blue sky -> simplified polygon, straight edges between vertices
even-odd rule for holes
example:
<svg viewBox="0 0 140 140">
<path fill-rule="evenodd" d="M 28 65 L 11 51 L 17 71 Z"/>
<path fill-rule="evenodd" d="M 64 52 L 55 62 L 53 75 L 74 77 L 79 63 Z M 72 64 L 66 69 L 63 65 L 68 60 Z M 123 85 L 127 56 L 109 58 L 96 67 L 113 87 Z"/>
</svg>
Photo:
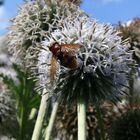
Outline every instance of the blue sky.
<svg viewBox="0 0 140 140">
<path fill-rule="evenodd" d="M 81 5 L 81 9 L 83 9 L 83 10 L 94 18 L 95 18 L 100 22 L 108 23 L 109 22 L 113 24 L 117 24 L 119 22 L 117 21 L 122 21 L 122 22 L 130 20 L 135 17 L 140 17 L 140 0 L 83 0 L 83 4 Z M 4 6 L 0 6 L 0 35 L 5 34 L 3 33 L 7 32 L 6 28 L 9 24 L 9 22 L 8 22 L 10 18 L 16 15 L 17 11 L 17 6 L 23 4 L 23 1 L 21 0 L 5 0 L 5 2 Z"/>
<path fill-rule="evenodd" d="M 85 10 L 88 14 L 92 14 L 92 17 L 96 18 L 101 22 L 112 22 L 110 23 L 115 24 L 119 21 L 126 21 L 130 20 L 135 17 L 140 17 L 140 0 L 84 0 L 82 5 L 81 8 Z"/>
</svg>

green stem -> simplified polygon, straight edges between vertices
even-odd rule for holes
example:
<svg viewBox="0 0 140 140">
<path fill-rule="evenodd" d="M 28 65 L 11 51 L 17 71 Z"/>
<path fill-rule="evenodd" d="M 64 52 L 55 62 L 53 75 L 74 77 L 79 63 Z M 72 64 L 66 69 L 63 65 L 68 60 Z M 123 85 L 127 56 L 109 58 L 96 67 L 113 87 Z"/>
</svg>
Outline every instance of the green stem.
<svg viewBox="0 0 140 140">
<path fill-rule="evenodd" d="M 86 140 L 86 103 L 84 99 L 78 99 L 77 103 L 77 107 L 78 119 L 78 140 Z"/>
<path fill-rule="evenodd" d="M 26 83 L 27 85 L 26 77 L 24 77 L 23 80 L 23 90 L 21 95 L 23 99 L 22 101 L 21 99 L 21 104 L 19 104 L 18 108 L 20 106 L 21 109 L 19 119 L 19 127 L 20 125 L 19 132 L 19 139 L 22 140 L 24 139 L 24 134 L 26 133 L 24 133 L 26 121 L 27 121 L 26 116 L 27 109 L 25 105 L 24 104 L 25 97 L 26 91 Z M 19 101 L 20 103 L 20 100 Z"/>
<path fill-rule="evenodd" d="M 36 108 L 32 108 L 29 116 L 29 120 L 30 120 L 34 119 L 37 112 L 37 109 Z"/>
<path fill-rule="evenodd" d="M 35 126 L 33 133 L 32 138 L 31 140 L 40 140 L 40 138 L 42 130 L 43 123 L 46 112 L 48 105 L 48 101 L 47 103 L 48 97 L 48 93 L 46 93 L 45 89 L 44 92 L 43 90 L 44 94 L 42 94 L 42 97 L 40 106 L 37 118 Z"/>
<path fill-rule="evenodd" d="M 24 129 L 25 117 L 25 111 L 24 107 L 21 107 L 20 118 L 20 123 L 19 121 L 20 128 L 19 132 L 20 130 L 19 139 L 22 140 L 23 140 L 23 136 L 24 132 L 23 133 Z"/>
<path fill-rule="evenodd" d="M 105 135 L 104 125 L 103 122 L 103 118 L 101 110 L 99 106 L 99 104 L 98 104 L 96 105 L 95 106 L 97 111 L 98 123 L 99 127 L 101 131 L 100 130 L 101 135 L 99 136 L 101 136 L 101 140 L 106 140 Z"/>
<path fill-rule="evenodd" d="M 56 116 L 59 104 L 59 100 L 60 102 L 59 98 L 55 103 L 53 107 L 53 108 L 49 122 L 49 124 L 47 128 L 46 129 L 46 133 L 45 140 L 50 140 L 50 138 L 53 127 Z"/>
</svg>

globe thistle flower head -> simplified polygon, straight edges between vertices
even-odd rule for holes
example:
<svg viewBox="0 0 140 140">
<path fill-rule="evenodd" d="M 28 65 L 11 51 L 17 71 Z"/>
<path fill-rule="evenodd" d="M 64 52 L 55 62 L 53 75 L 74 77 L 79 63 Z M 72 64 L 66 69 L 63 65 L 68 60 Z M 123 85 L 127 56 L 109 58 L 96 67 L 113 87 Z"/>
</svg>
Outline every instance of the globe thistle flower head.
<svg viewBox="0 0 140 140">
<path fill-rule="evenodd" d="M 26 60 L 28 65 L 35 64 L 34 58 L 37 58 L 38 54 L 38 47 L 39 49 L 41 43 L 40 42 L 44 40 L 45 36 L 57 28 L 55 27 L 58 26 L 58 22 L 63 19 L 72 14 L 77 16 L 84 12 L 79 10 L 78 6 L 72 3 L 65 3 L 62 1 L 56 0 L 52 0 L 50 4 L 40 1 L 32 1 L 27 3 L 19 8 L 18 14 L 15 18 L 11 19 L 12 23 L 8 37 L 9 37 L 9 49 L 12 54 L 14 54 L 14 57 L 19 59 L 19 58 L 25 62 Z M 74 14 L 77 12 L 79 14 Z"/>
<path fill-rule="evenodd" d="M 6 36 L 2 36 L 0 39 L 0 74 L 2 74 L 10 77 L 16 81 L 16 80 L 15 76 L 16 78 L 16 73 L 12 67 L 13 59 L 12 57 L 7 50 L 8 49 L 7 45 L 8 39 L 7 41 L 7 36 L 5 35 Z M 1 82 L 1 77 L 0 80 Z"/>
<path fill-rule="evenodd" d="M 0 38 L 0 131 L 0 135 L 4 135 L 4 134 L 8 135 L 9 133 L 6 128 L 8 128 L 9 131 L 9 126 L 15 126 L 15 110 L 13 105 L 14 101 L 14 100 L 11 96 L 11 94 L 7 88 L 6 84 L 3 82 L 3 78 L 1 76 L 7 76 L 13 79 L 15 83 L 16 82 L 17 82 L 16 76 L 16 72 L 14 71 L 12 67 L 11 56 L 8 54 L 7 49 L 7 43 L 6 36 L 4 36 Z"/>
<path fill-rule="evenodd" d="M 59 2 L 62 2 L 67 4 L 68 2 L 68 4 L 71 3 L 76 4 L 74 5 L 80 6 L 81 2 L 81 0 L 59 0 Z M 45 2 L 49 5 L 54 2 L 56 1 L 54 0 L 50 0 Z"/>
<path fill-rule="evenodd" d="M 119 23 L 118 28 L 119 31 L 120 29 L 121 34 L 123 37 L 123 39 L 129 38 L 129 40 L 131 47 L 130 49 L 134 50 L 133 54 L 133 58 L 135 59 L 139 66 L 140 60 L 140 18 L 136 18 L 132 20 L 125 23 Z"/>
<path fill-rule="evenodd" d="M 48 50 L 48 48 L 52 43 L 56 42 L 61 45 L 66 44 L 79 44 L 83 47 L 78 48 L 75 55 L 77 61 L 81 61 L 80 65 L 75 69 L 70 69 L 62 65 L 61 64 L 61 60 L 57 59 L 57 63 L 60 64 L 56 78 L 56 85 L 52 87 L 56 93 L 61 96 L 63 101 L 73 102 L 80 96 L 88 101 L 92 101 L 96 102 L 104 100 L 110 100 L 114 101 L 118 100 L 123 92 L 122 88 L 127 85 L 127 80 L 130 69 L 134 62 L 131 57 L 131 53 L 125 43 L 122 43 L 121 38 L 111 25 L 99 24 L 95 20 L 91 20 L 86 16 L 78 17 L 72 20 L 69 18 L 61 23 L 61 28 L 56 30 L 46 37 L 46 41 L 42 44 L 44 49 L 40 51 Z M 52 55 L 50 52 L 46 51 L 46 60 L 42 60 L 47 62 L 48 61 L 47 57 Z M 49 68 L 52 66 L 46 63 L 46 66 L 43 62 L 45 68 Z M 43 74 L 46 75 L 46 73 Z"/>
</svg>

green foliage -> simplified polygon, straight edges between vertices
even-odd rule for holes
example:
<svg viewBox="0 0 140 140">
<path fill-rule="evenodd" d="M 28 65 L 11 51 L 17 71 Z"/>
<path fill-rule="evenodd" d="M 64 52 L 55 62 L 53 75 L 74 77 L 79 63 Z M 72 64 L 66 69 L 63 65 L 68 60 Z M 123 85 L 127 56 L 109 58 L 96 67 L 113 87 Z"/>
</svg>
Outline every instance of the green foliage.
<svg viewBox="0 0 140 140">
<path fill-rule="evenodd" d="M 33 79 L 28 79 L 29 75 L 28 72 L 22 69 L 18 66 L 15 64 L 13 64 L 13 67 L 17 74 L 17 81 L 16 81 L 9 77 L 2 74 L 0 75 L 3 79 L 4 84 L 5 83 L 12 94 L 13 98 L 15 98 L 16 115 L 17 123 L 17 130 L 13 129 L 13 130 L 11 133 L 12 137 L 13 137 L 19 140 L 30 140 L 34 126 L 35 120 L 35 112 L 33 116 L 30 116 L 31 113 L 34 108 L 38 108 L 40 100 L 40 96 L 34 91 L 35 83 Z"/>
<path fill-rule="evenodd" d="M 139 140 L 140 136 L 139 138 L 140 134 L 140 110 L 138 109 L 134 109 L 136 110 L 131 110 L 127 112 L 124 114 L 113 123 L 112 127 L 110 132 L 112 140 Z"/>
</svg>

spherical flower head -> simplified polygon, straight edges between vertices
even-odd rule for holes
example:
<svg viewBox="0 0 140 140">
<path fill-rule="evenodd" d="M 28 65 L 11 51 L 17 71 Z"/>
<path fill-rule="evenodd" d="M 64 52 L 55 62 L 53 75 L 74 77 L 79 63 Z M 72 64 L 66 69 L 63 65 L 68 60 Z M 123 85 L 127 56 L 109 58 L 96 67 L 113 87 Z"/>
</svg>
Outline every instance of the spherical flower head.
<svg viewBox="0 0 140 140">
<path fill-rule="evenodd" d="M 8 39 L 7 41 L 7 36 L 5 35 L 6 36 L 2 36 L 0 39 L 0 74 L 2 74 L 6 76 L 8 76 L 14 80 L 16 81 L 16 73 L 12 67 L 13 61 L 13 59 L 11 55 L 9 54 L 7 45 Z M 1 82 L 1 77 L 0 80 Z"/>
<path fill-rule="evenodd" d="M 69 18 L 65 20 L 60 24 L 61 28 L 58 29 L 51 33 L 51 35 L 46 36 L 46 41 L 42 44 L 44 44 L 44 48 L 41 52 L 46 50 L 47 53 L 45 57 L 47 58 L 52 55 L 51 52 L 47 52 L 48 48 L 52 43 L 56 42 L 61 45 L 62 44 L 80 44 L 81 47 L 76 51 L 76 55 L 77 61 L 80 61 L 80 65 L 75 69 L 70 69 L 65 67 L 61 64 L 61 60 L 58 59 L 57 61 L 60 67 L 57 75 L 56 81 L 56 85 L 52 87 L 56 93 L 61 96 L 63 101 L 74 102 L 77 98 L 81 97 L 88 101 L 92 101 L 96 102 L 104 100 L 110 100 L 115 101 L 120 99 L 120 95 L 124 92 L 122 88 L 127 85 L 127 80 L 130 69 L 134 62 L 131 57 L 131 53 L 125 43 L 122 43 L 121 38 L 111 25 L 101 24 L 97 23 L 95 20 L 91 20 L 86 16 L 83 16 L 75 18 Z M 45 68 L 49 68 L 52 66 L 46 63 L 46 67 L 43 62 Z M 43 61 L 49 62 L 49 60 L 47 59 Z M 46 73 L 43 74 L 46 75 Z M 49 76 L 48 79 L 49 81 Z"/>
<path fill-rule="evenodd" d="M 34 61 L 34 58 L 37 58 L 38 53 L 37 48 L 39 48 L 41 43 L 40 42 L 44 40 L 45 36 L 57 28 L 58 21 L 62 20 L 68 16 L 73 14 L 74 15 L 79 15 L 82 13 L 75 4 L 71 3 L 64 3 L 63 0 L 62 1 L 56 0 L 52 0 L 51 4 L 44 3 L 41 1 L 32 1 L 27 3 L 19 8 L 18 15 L 10 21 L 12 21 L 9 34 L 8 36 L 9 38 L 9 49 L 16 59 L 19 58 L 24 62 L 26 61 L 27 65 L 34 65 L 36 61 Z M 74 14 L 77 12 L 79 14 Z"/>
<path fill-rule="evenodd" d="M 64 3 L 72 3 L 79 6 L 81 4 L 81 0 L 59 0 L 60 3 L 62 1 Z M 49 4 L 57 0 L 50 0 L 45 2 L 48 4 Z"/>
<path fill-rule="evenodd" d="M 121 33 L 121 34 L 123 37 L 123 39 L 129 38 L 129 40 L 131 47 L 132 48 L 129 48 L 134 50 L 133 54 L 133 58 L 135 59 L 139 66 L 140 62 L 140 18 L 136 18 L 130 21 L 124 22 L 126 23 L 119 23 L 118 29 Z"/>
<path fill-rule="evenodd" d="M 11 94 L 3 80 L 3 75 L 6 76 L 7 76 L 14 80 L 14 82 L 17 82 L 16 73 L 12 67 L 12 63 L 11 59 L 12 59 L 7 50 L 7 36 L 2 36 L 0 39 L 0 135 L 8 135 L 9 133 L 9 126 L 15 126 L 15 122 L 16 122 L 14 103 L 16 101 L 12 98 Z M 8 131 L 7 129 L 8 127 Z"/>
</svg>

